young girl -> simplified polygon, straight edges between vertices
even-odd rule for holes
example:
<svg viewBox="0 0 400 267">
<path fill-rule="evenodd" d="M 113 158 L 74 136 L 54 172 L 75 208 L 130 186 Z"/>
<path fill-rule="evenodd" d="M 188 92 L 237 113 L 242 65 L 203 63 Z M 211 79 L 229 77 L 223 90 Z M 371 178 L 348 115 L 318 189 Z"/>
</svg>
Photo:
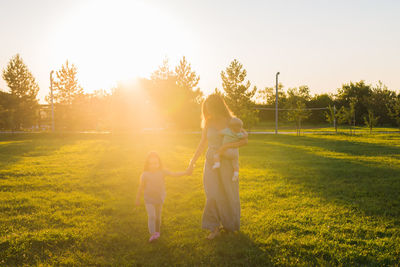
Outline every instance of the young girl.
<svg viewBox="0 0 400 267">
<path fill-rule="evenodd" d="M 177 177 L 191 174 L 192 169 L 188 168 L 186 171 L 178 172 L 173 172 L 163 169 L 159 155 L 155 152 L 149 152 L 145 161 L 144 171 L 141 176 L 136 201 L 136 205 L 139 206 L 141 197 L 143 194 L 148 217 L 148 226 L 151 237 L 150 236 L 149 242 L 156 240 L 160 237 L 161 212 L 166 193 L 164 180 L 165 176 L 172 176 Z"/>
</svg>

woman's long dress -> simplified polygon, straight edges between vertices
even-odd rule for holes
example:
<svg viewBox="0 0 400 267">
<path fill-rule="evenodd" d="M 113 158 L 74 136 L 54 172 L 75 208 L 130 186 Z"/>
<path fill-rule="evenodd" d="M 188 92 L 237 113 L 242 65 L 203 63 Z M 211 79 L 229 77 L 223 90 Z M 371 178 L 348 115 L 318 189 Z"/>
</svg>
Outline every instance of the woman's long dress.
<svg viewBox="0 0 400 267">
<path fill-rule="evenodd" d="M 223 157 L 221 157 L 221 165 L 219 169 L 213 170 L 213 155 L 222 144 L 222 138 L 217 129 L 210 127 L 207 129 L 208 149 L 206 155 L 203 178 L 205 194 L 206 194 L 206 202 L 202 218 L 202 228 L 212 230 L 222 225 L 226 229 L 232 231 L 238 231 L 240 227 L 240 209 L 239 188 L 238 181 L 232 181 L 233 169 L 231 162 Z"/>
</svg>

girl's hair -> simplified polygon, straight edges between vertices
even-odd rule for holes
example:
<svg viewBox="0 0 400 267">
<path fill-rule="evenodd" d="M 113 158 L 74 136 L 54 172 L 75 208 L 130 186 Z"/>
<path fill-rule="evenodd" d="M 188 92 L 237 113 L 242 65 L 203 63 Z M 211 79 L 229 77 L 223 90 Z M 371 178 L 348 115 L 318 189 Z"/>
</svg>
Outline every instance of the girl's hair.
<svg viewBox="0 0 400 267">
<path fill-rule="evenodd" d="M 158 170 L 162 170 L 162 163 L 160 158 L 157 152 L 153 151 L 152 151 L 148 153 L 146 157 L 144 167 L 144 171 L 149 171 L 149 162 L 150 158 L 154 158 L 158 159 L 159 163 L 159 167 Z"/>
<path fill-rule="evenodd" d="M 213 120 L 217 118 L 224 118 L 228 120 L 233 117 L 233 114 L 229 108 L 226 104 L 221 95 L 217 93 L 214 93 L 210 95 L 203 101 L 202 108 L 202 125 L 201 123 L 202 128 L 206 127 L 210 121 L 211 120 Z"/>
</svg>

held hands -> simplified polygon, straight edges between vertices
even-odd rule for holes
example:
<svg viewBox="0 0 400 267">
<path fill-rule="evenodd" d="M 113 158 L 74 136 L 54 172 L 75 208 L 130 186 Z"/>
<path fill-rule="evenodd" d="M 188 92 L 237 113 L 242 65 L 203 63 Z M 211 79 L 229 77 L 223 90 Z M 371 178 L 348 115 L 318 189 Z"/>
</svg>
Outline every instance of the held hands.
<svg viewBox="0 0 400 267">
<path fill-rule="evenodd" d="M 189 166 L 186 170 L 186 172 L 185 170 L 186 175 L 192 175 L 193 171 L 193 166 Z"/>
</svg>

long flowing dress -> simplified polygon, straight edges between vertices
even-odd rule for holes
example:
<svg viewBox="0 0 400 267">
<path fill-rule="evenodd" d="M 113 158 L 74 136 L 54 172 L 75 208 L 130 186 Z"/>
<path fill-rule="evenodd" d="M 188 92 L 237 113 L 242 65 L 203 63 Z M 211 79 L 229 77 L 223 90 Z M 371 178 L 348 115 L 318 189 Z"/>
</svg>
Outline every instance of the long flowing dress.
<svg viewBox="0 0 400 267">
<path fill-rule="evenodd" d="M 221 157 L 221 167 L 215 170 L 212 169 L 213 163 L 213 155 L 222 144 L 222 136 L 220 135 L 218 130 L 212 127 L 208 127 L 207 131 L 208 147 L 204 168 L 203 181 L 206 198 L 206 202 L 202 218 L 202 225 L 203 229 L 213 230 L 221 225 L 226 229 L 232 231 L 238 231 L 240 228 L 240 210 L 239 187 L 238 181 L 232 181 L 233 169 L 231 162 L 223 157 Z"/>
</svg>

